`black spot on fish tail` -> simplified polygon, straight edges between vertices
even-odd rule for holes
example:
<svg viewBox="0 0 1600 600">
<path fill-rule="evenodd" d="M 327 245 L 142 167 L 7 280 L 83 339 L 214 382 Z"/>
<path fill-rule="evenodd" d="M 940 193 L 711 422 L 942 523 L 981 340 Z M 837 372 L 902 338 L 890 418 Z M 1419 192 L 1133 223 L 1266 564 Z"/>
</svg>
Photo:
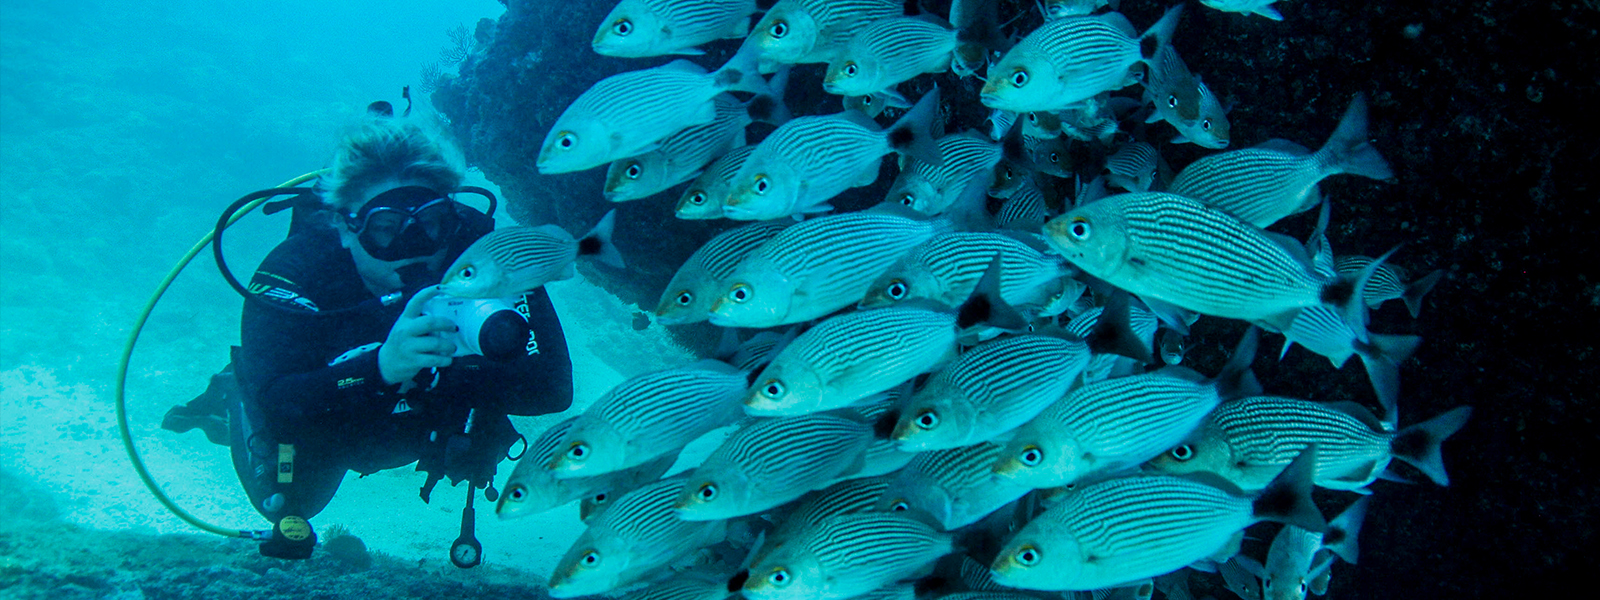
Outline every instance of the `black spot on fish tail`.
<svg viewBox="0 0 1600 600">
<path fill-rule="evenodd" d="M 924 13 L 920 0 L 904 0 L 902 12 L 904 16 L 915 16 Z"/>
<path fill-rule="evenodd" d="M 889 134 L 889 139 L 891 147 L 896 148 L 908 148 L 915 139 L 915 133 L 908 128 L 892 129 Z"/>
<path fill-rule="evenodd" d="M 965 329 L 986 321 L 992 312 L 992 306 L 988 298 L 983 296 L 976 296 L 960 306 L 957 318 L 958 328 Z"/>
<path fill-rule="evenodd" d="M 749 578 L 749 572 L 747 568 L 736 573 L 728 579 L 726 590 L 730 593 L 734 593 L 742 590 L 743 586 Z"/>
<path fill-rule="evenodd" d="M 899 420 L 900 412 L 898 408 L 888 410 L 881 414 L 873 424 L 873 430 L 874 438 L 878 440 L 885 440 L 890 438 Z"/>
<path fill-rule="evenodd" d="M 1324 534 L 1322 542 L 1324 546 L 1336 545 L 1343 542 L 1346 538 L 1346 534 L 1345 530 L 1335 527 L 1330 527 L 1328 531 Z"/>
<path fill-rule="evenodd" d="M 777 101 L 773 96 L 761 95 L 751 99 L 746 108 L 747 114 L 753 121 L 771 121 L 777 109 Z"/>
<path fill-rule="evenodd" d="M 1157 51 L 1160 48 L 1161 42 L 1156 36 L 1146 36 L 1140 39 L 1140 50 L 1142 58 L 1146 60 L 1150 60 L 1154 58 Z"/>
<path fill-rule="evenodd" d="M 602 241 L 594 237 L 587 237 L 578 241 L 578 254 L 584 256 L 590 256 L 599 254 L 602 248 Z"/>
<path fill-rule="evenodd" d="M 1321 299 L 1324 304 L 1335 306 L 1343 306 L 1350 302 L 1355 293 L 1355 282 L 1341 278 L 1341 279 L 1329 284 L 1322 289 L 1321 295 Z"/>
<path fill-rule="evenodd" d="M 1390 450 L 1393 455 L 1407 457 L 1419 457 L 1425 455 L 1431 445 L 1435 443 L 1430 432 L 1424 429 L 1408 428 L 1399 432 L 1392 440 Z"/>
</svg>

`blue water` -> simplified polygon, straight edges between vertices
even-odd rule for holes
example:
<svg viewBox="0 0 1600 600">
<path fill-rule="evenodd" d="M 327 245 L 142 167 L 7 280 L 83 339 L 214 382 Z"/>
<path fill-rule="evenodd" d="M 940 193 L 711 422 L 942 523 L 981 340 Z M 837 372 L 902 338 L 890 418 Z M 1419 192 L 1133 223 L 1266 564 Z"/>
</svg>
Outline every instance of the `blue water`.
<svg viewBox="0 0 1600 600">
<path fill-rule="evenodd" d="M 8 1 L 0 9 L 0 385 L 0 469 L 41 485 L 66 521 L 96 529 L 185 534 L 193 531 L 160 508 L 137 481 L 117 438 L 113 409 L 115 366 L 133 323 L 154 287 L 235 197 L 326 166 L 341 131 L 361 117 L 368 102 L 385 98 L 403 109 L 401 86 L 417 84 L 422 66 L 438 60 L 452 28 L 499 16 L 504 6 L 492 0 L 337 3 L 298 1 L 219 3 L 198 1 L 29 3 Z M 207 522 L 241 530 L 269 527 L 249 506 L 222 448 L 207 444 L 196 431 L 179 437 L 156 428 L 165 409 L 197 395 L 237 341 L 240 299 L 218 276 L 207 250 L 179 279 L 151 316 L 129 370 L 128 403 L 134 434 L 153 475 L 179 504 Z M 443 488 L 430 507 L 416 498 L 421 475 L 402 469 L 361 480 L 350 478 L 320 522 L 347 526 L 377 551 L 441 563 L 459 525 L 460 492 Z M 579 530 L 575 509 L 524 521 L 497 523 L 490 504 L 480 501 L 480 530 L 489 563 L 545 574 Z M 236 271 L 248 272 L 283 235 L 288 220 L 281 216 L 248 218 L 228 233 L 228 253 Z M 598 395 L 620 378 L 582 347 L 612 333 L 599 327 L 573 338 L 580 404 Z M 602 307 L 610 300 L 596 289 L 574 283 L 553 294 L 568 320 L 571 306 Z M 416 117 L 434 118 L 426 98 L 417 93 Z M 604 317 L 627 331 L 626 311 Z M 240 541 L 239 554 L 254 554 L 253 545 Z M 676 360 L 657 348 L 655 361 Z M 537 419 L 518 426 L 537 432 Z"/>
</svg>

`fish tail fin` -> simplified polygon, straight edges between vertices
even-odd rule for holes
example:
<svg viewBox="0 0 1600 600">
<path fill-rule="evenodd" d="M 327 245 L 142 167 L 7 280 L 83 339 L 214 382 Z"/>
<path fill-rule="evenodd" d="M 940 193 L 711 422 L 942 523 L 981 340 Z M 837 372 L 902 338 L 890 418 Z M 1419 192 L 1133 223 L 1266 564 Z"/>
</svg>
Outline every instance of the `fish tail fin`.
<svg viewBox="0 0 1600 600">
<path fill-rule="evenodd" d="M 1366 290 L 1373 276 L 1381 265 L 1398 250 L 1400 246 L 1395 246 L 1355 274 L 1336 277 L 1333 282 L 1324 288 L 1322 301 L 1337 311 L 1351 330 L 1355 332 L 1357 341 L 1365 341 L 1368 336 L 1366 329 L 1368 315 L 1365 300 Z"/>
<path fill-rule="evenodd" d="M 1471 406 L 1462 406 L 1443 413 L 1427 421 L 1413 425 L 1399 431 L 1391 442 L 1391 453 L 1397 458 L 1417 468 L 1440 486 L 1448 486 L 1449 480 L 1444 466 L 1440 449 L 1441 443 L 1463 427 L 1471 413 Z"/>
<path fill-rule="evenodd" d="M 1441 269 L 1432 272 L 1426 276 L 1413 282 L 1406 287 L 1401 297 L 1413 318 L 1418 318 L 1421 309 L 1423 297 L 1429 293 L 1443 277 L 1445 271 Z"/>
<path fill-rule="evenodd" d="M 1327 142 L 1317 153 L 1327 172 L 1352 174 L 1379 180 L 1392 180 L 1394 175 L 1386 160 L 1368 141 L 1368 115 L 1366 94 L 1357 94 L 1350 104 L 1336 129 Z"/>
<path fill-rule="evenodd" d="M 744 43 L 732 58 L 713 74 L 718 89 L 726 91 L 740 91 L 760 95 L 770 95 L 770 89 L 767 81 L 762 78 L 759 66 L 760 50 L 758 44 Z"/>
<path fill-rule="evenodd" d="M 1025 331 L 1029 321 L 1016 309 L 1004 301 L 1000 293 L 1001 272 L 1002 268 L 1000 255 L 998 251 L 991 260 L 973 293 L 957 310 L 957 330 L 966 331 L 980 324 L 985 324 L 998 329 L 1013 331 Z"/>
<path fill-rule="evenodd" d="M 1131 327 L 1131 318 L 1130 295 L 1119 290 L 1110 296 L 1086 341 L 1092 352 L 1100 354 L 1115 354 L 1150 364 L 1154 361 L 1152 349 L 1144 343 Z"/>
<path fill-rule="evenodd" d="M 1169 45 L 1182 14 L 1183 4 L 1179 3 L 1168 9 L 1159 20 L 1146 31 L 1140 38 L 1140 48 L 1142 59 L 1148 61 L 1154 58 L 1161 47 Z"/>
<path fill-rule="evenodd" d="M 935 141 L 937 135 L 934 128 L 937 117 L 940 93 L 935 87 L 925 95 L 888 130 L 890 144 L 895 150 L 931 165 L 942 165 L 943 161 Z"/>
<path fill-rule="evenodd" d="M 1369 334 L 1370 342 L 1356 342 L 1356 349 L 1368 374 L 1376 396 L 1384 411 L 1384 424 L 1389 431 L 1395 430 L 1398 422 L 1398 399 L 1400 392 L 1399 372 L 1398 365 L 1411 355 L 1422 341 L 1419 336 L 1403 335 Z"/>
<path fill-rule="evenodd" d="M 625 265 L 622 256 L 612 241 L 612 235 L 614 228 L 615 210 L 607 212 L 605 216 L 582 238 L 578 240 L 579 256 L 592 256 L 601 262 L 618 269 L 624 269 Z"/>
<path fill-rule="evenodd" d="M 1323 546 L 1331 551 L 1347 563 L 1356 564 L 1359 557 L 1358 536 L 1367 511 L 1370 496 L 1363 496 L 1348 507 L 1329 523 L 1329 529 L 1323 538 Z"/>
<path fill-rule="evenodd" d="M 963 5 L 963 13 L 971 18 L 969 22 L 953 24 L 958 28 L 956 35 L 957 45 L 955 52 L 956 63 L 975 74 L 979 68 L 986 66 L 990 52 L 1006 52 L 1011 45 L 1010 40 L 1002 33 L 997 0 L 955 0 L 952 4 L 952 18 L 955 18 L 955 4 Z"/>
<path fill-rule="evenodd" d="M 1219 399 L 1228 399 L 1259 395 L 1264 390 L 1253 372 L 1252 365 L 1257 354 L 1260 331 L 1258 327 L 1252 325 L 1244 333 L 1235 348 L 1232 356 L 1214 380 Z"/>
<path fill-rule="evenodd" d="M 1283 19 L 1282 15 L 1269 3 L 1255 8 L 1253 13 L 1275 21 L 1282 21 Z"/>
<path fill-rule="evenodd" d="M 783 66 L 767 82 L 769 89 L 768 93 L 758 94 L 746 104 L 746 112 L 753 121 L 766 123 L 776 126 L 780 126 L 792 118 L 792 114 L 784 102 L 790 71 L 790 66 Z"/>
<path fill-rule="evenodd" d="M 1311 497 L 1316 464 L 1317 444 L 1310 444 L 1253 500 L 1253 514 L 1257 519 L 1274 521 L 1300 527 L 1309 531 L 1321 533 L 1327 531 L 1327 522 L 1317 508 Z"/>
<path fill-rule="evenodd" d="M 980 171 L 972 175 L 960 194 L 941 214 L 941 218 L 949 222 L 953 230 L 966 231 L 988 231 L 994 228 L 994 219 L 990 214 L 987 207 L 989 195 L 989 171 Z"/>
</svg>

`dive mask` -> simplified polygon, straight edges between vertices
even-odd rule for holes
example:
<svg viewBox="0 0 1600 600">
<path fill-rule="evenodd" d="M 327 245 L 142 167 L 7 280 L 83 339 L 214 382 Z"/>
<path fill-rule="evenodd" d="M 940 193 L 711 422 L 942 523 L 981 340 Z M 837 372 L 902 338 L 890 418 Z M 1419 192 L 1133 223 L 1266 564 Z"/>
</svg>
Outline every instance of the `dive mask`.
<svg viewBox="0 0 1600 600">
<path fill-rule="evenodd" d="M 363 248 L 370 256 L 381 261 L 396 261 L 427 256 L 439 251 L 458 230 L 461 222 L 454 201 L 448 195 L 423 186 L 407 186 L 390 190 L 376 196 L 361 207 L 357 212 L 346 215 L 346 224 L 352 232 L 356 233 Z"/>
</svg>

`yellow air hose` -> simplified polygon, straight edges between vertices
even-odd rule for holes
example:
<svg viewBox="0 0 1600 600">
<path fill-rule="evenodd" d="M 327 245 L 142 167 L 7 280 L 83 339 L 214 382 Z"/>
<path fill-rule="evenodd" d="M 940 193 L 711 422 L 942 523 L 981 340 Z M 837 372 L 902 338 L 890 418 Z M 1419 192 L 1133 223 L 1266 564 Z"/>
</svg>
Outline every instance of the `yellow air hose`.
<svg viewBox="0 0 1600 600">
<path fill-rule="evenodd" d="M 177 506 L 151 477 L 135 447 L 129 427 L 126 411 L 126 382 L 130 360 L 140 334 L 154 308 L 175 279 L 212 240 L 215 229 L 205 234 L 180 260 L 168 273 L 158 286 L 138 316 L 120 359 L 115 390 L 115 405 L 119 431 L 124 447 L 137 474 L 147 488 L 161 504 L 176 516 L 200 530 L 228 537 L 256 538 L 267 532 L 224 528 L 205 522 Z M 243 206 L 232 215 L 226 225 L 229 226 L 271 198 L 263 197 Z M 320 170 L 301 175 L 282 184 L 278 187 L 292 187 L 323 175 L 325 171 Z"/>
</svg>

